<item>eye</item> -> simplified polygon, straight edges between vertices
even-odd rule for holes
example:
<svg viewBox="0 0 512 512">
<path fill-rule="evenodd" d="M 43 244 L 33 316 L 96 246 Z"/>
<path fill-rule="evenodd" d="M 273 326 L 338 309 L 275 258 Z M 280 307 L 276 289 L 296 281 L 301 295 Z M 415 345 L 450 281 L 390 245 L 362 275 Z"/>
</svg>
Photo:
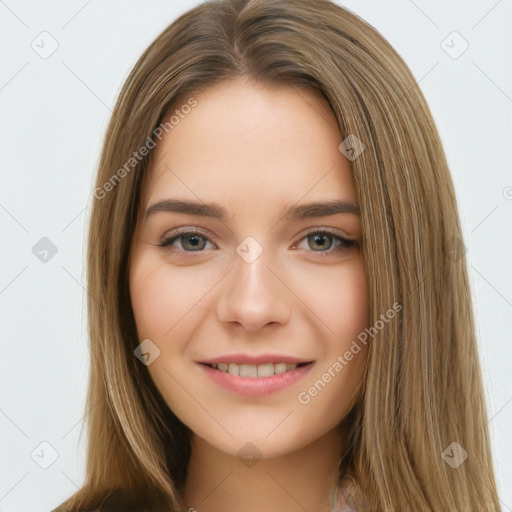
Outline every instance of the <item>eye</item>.
<svg viewBox="0 0 512 512">
<path fill-rule="evenodd" d="M 206 241 L 214 245 L 208 238 L 198 231 L 190 230 L 185 230 L 178 232 L 173 232 L 158 245 L 160 247 L 172 247 L 176 241 L 180 240 L 181 248 L 176 249 L 186 252 L 201 252 L 205 249 Z"/>
<path fill-rule="evenodd" d="M 347 239 L 327 230 L 310 231 L 301 241 L 304 240 L 308 243 L 310 247 L 318 247 L 312 251 L 318 253 L 323 256 L 337 255 L 346 251 L 356 245 L 356 241 Z M 302 249 L 304 249 L 297 244 L 295 247 Z"/>
<path fill-rule="evenodd" d="M 299 242 L 306 241 L 309 246 L 314 248 L 310 252 L 317 253 L 322 256 L 328 256 L 341 254 L 356 245 L 356 241 L 347 239 L 330 231 L 324 229 L 309 232 Z M 163 248 L 170 247 L 175 250 L 186 252 L 202 252 L 206 249 L 216 248 L 215 244 L 207 237 L 197 230 L 186 229 L 179 231 L 174 231 L 168 236 L 164 238 L 158 246 Z M 304 249 L 300 244 L 296 244 L 293 248 Z M 181 247 L 176 247 L 175 244 L 179 239 Z M 214 247 L 206 247 L 209 242 Z"/>
</svg>

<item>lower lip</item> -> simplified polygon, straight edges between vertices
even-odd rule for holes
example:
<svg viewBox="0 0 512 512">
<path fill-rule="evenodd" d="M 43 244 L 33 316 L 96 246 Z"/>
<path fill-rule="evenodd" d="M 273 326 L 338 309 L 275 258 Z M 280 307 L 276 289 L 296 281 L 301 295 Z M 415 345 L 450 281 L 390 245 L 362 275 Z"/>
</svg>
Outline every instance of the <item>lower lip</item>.
<svg viewBox="0 0 512 512">
<path fill-rule="evenodd" d="M 292 385 L 304 376 L 311 370 L 313 363 L 270 377 L 242 377 L 238 376 L 212 368 L 204 364 L 199 364 L 209 377 L 220 386 L 231 391 L 248 396 L 262 396 L 272 394 Z"/>
</svg>

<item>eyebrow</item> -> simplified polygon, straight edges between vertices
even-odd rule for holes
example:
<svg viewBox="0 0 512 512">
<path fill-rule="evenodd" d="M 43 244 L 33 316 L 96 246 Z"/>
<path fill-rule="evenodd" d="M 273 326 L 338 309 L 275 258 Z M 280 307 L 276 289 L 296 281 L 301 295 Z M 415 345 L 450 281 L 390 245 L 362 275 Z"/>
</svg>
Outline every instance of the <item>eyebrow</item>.
<svg viewBox="0 0 512 512">
<path fill-rule="evenodd" d="M 214 218 L 222 221 L 228 219 L 232 218 L 224 207 L 214 203 L 205 203 L 185 200 L 173 199 L 167 199 L 156 203 L 147 208 L 145 215 L 145 220 L 154 213 L 159 212 L 168 212 L 183 213 Z M 346 201 L 338 200 L 330 200 L 323 202 L 314 202 L 297 206 L 292 206 L 284 212 L 284 216 L 280 216 L 281 220 L 289 221 L 320 217 L 341 214 L 349 214 L 360 215 L 360 210 L 358 206 Z"/>
</svg>

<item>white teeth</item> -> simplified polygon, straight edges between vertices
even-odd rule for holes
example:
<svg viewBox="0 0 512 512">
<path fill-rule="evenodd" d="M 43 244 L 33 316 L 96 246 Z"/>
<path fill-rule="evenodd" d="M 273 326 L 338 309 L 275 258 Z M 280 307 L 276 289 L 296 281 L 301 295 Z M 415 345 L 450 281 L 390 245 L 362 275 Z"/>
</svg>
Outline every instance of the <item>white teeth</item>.
<svg viewBox="0 0 512 512">
<path fill-rule="evenodd" d="M 271 362 L 267 364 L 263 364 L 258 366 L 257 369 L 257 376 L 260 377 L 269 377 L 274 375 L 275 371 L 274 366 Z"/>
<path fill-rule="evenodd" d="M 257 377 L 270 377 L 274 375 L 278 375 L 297 368 L 297 364 L 287 363 L 279 363 L 275 364 L 269 363 L 258 365 L 249 364 L 224 363 L 212 364 L 212 367 L 216 368 L 220 371 L 242 377 L 252 378 Z"/>
<path fill-rule="evenodd" d="M 240 371 L 239 365 L 238 365 L 234 363 L 230 363 L 228 367 L 228 372 L 233 375 L 239 375 Z"/>
<path fill-rule="evenodd" d="M 288 368 L 286 367 L 289 366 L 285 363 L 278 363 L 277 365 L 276 363 L 274 370 L 275 374 L 281 374 L 286 372 Z"/>
<path fill-rule="evenodd" d="M 239 375 L 243 377 L 257 377 L 257 367 L 254 365 L 246 364 L 243 364 L 239 365 Z"/>
</svg>

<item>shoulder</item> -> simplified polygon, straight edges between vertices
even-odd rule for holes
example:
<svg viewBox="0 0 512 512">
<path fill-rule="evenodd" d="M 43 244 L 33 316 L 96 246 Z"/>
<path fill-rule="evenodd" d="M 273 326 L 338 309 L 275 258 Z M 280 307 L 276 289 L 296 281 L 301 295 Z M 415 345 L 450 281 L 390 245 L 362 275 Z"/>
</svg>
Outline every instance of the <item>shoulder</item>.
<svg viewBox="0 0 512 512">
<path fill-rule="evenodd" d="M 132 494 L 125 490 L 121 489 L 113 489 L 107 493 L 97 507 L 86 512 L 136 512 L 144 510 L 143 503 Z"/>
<path fill-rule="evenodd" d="M 127 491 L 119 488 L 112 489 L 104 493 L 99 500 L 96 500 L 86 507 L 80 507 L 79 512 L 140 512 L 143 508 L 143 504 Z M 50 511 L 51 512 L 62 512 L 64 509 L 62 504 Z"/>
</svg>

